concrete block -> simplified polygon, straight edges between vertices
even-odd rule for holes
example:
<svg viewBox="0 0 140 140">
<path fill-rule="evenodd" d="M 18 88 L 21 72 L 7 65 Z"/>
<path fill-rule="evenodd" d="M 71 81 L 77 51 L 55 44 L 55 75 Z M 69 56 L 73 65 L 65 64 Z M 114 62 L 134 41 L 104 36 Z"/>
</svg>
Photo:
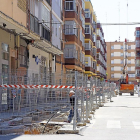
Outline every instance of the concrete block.
<svg viewBox="0 0 140 140">
<path fill-rule="evenodd" d="M 24 117 L 23 119 L 23 123 L 31 123 L 32 121 L 32 117 Z"/>
<path fill-rule="evenodd" d="M 23 133 L 23 127 L 12 127 L 14 128 L 9 128 L 0 130 L 0 133 L 3 135 L 16 133 L 19 134 L 19 133 Z"/>
<path fill-rule="evenodd" d="M 58 130 L 57 133 L 60 134 L 79 134 L 79 130 Z"/>
<path fill-rule="evenodd" d="M 23 118 L 16 118 L 10 121 L 9 122 L 9 126 L 15 126 L 20 124 L 23 123 Z"/>
</svg>

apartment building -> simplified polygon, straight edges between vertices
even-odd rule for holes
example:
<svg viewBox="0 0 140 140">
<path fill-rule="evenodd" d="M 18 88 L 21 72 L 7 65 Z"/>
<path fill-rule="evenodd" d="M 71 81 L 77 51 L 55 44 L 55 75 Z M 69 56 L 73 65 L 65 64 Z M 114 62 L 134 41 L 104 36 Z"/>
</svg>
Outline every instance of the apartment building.
<svg viewBox="0 0 140 140">
<path fill-rule="evenodd" d="M 59 31 L 61 28 L 61 24 L 57 24 L 57 28 L 55 25 L 55 30 L 53 33 L 52 30 L 53 29 L 52 24 L 53 20 L 59 23 L 62 23 L 61 16 L 61 1 L 57 1 L 58 5 L 57 9 L 52 2 L 52 0 L 16 0 L 12 1 L 6 0 L 2 0 L 0 6 L 0 50 L 2 54 L 0 58 L 0 73 L 7 73 L 8 71 L 13 72 L 20 71 L 20 75 L 21 75 L 23 79 L 21 80 L 19 84 L 28 84 L 29 81 L 23 78 L 27 76 L 32 77 L 32 82 L 35 82 L 30 84 L 37 84 L 37 79 L 42 77 L 42 85 L 45 81 L 44 80 L 46 75 L 51 73 L 55 73 L 56 69 L 55 60 L 56 60 L 55 55 L 59 55 L 63 54 L 61 47 L 61 35 Z M 11 98 L 11 94 L 5 90 L 0 96 L 0 103 L 4 103 L 5 106 L 9 105 L 6 100 L 4 102 L 3 99 Z M 8 84 L 9 80 L 8 75 L 5 75 L 3 80 L 0 84 Z M 26 91 L 22 90 L 21 95 L 23 98 L 25 94 L 26 96 Z M 52 80 L 50 80 L 48 84 L 52 84 L 53 78 L 52 76 Z M 22 102 L 26 101 L 26 99 Z M 3 106 L 0 107 L 4 108 Z"/>
<path fill-rule="evenodd" d="M 97 21 L 95 12 L 94 12 L 92 4 L 90 0 L 85 0 L 85 73 L 88 74 L 89 77 L 94 76 L 95 78 L 96 74 L 96 71 L 97 65 L 96 57 L 97 53 L 96 55 L 97 50 L 96 45 L 96 23 Z"/>
<path fill-rule="evenodd" d="M 85 23 L 85 14 L 84 9 L 85 11 L 85 5 L 84 0 L 63 0 L 64 8 L 64 37 L 65 41 L 64 52 L 64 62 L 66 70 L 67 71 L 72 70 L 82 72 L 84 73 L 85 71 L 85 63 L 84 65 L 85 57 L 84 41 L 85 35 L 85 29 L 84 31 Z"/>
<path fill-rule="evenodd" d="M 106 43 L 104 37 L 104 33 L 102 27 L 100 23 L 97 23 L 97 39 L 96 43 L 97 47 L 97 77 L 103 80 L 104 79 L 106 79 L 106 71 L 107 67 L 106 64 L 107 60 L 106 56 L 107 58 Z"/>
<path fill-rule="evenodd" d="M 115 82 L 116 84 L 120 83 L 118 81 L 123 75 L 124 59 L 124 50 L 126 51 L 127 59 L 127 70 L 129 78 L 129 83 L 132 83 L 137 84 L 135 77 L 135 42 L 127 42 L 127 44 L 125 48 L 125 43 L 123 42 L 119 42 L 115 41 L 117 42 L 106 42 L 107 48 L 107 79 L 111 82 Z"/>
<path fill-rule="evenodd" d="M 137 82 L 140 83 L 140 27 L 136 27 L 135 32 L 135 41 L 136 45 L 135 54 L 136 52 L 135 60 L 135 64 L 136 78 Z"/>
</svg>

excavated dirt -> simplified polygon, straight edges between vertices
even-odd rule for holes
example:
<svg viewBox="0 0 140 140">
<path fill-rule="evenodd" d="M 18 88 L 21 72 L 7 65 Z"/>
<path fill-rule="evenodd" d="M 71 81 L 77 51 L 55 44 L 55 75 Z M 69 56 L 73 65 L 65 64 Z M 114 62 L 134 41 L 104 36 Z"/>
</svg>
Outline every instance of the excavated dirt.
<svg viewBox="0 0 140 140">
<path fill-rule="evenodd" d="M 61 125 L 51 124 L 47 124 L 45 128 L 45 125 L 41 124 L 32 124 L 34 125 L 25 128 L 24 130 L 24 134 L 53 134 L 57 134 L 58 129 L 62 128 L 61 127 Z M 44 130 L 44 133 L 43 132 Z"/>
</svg>

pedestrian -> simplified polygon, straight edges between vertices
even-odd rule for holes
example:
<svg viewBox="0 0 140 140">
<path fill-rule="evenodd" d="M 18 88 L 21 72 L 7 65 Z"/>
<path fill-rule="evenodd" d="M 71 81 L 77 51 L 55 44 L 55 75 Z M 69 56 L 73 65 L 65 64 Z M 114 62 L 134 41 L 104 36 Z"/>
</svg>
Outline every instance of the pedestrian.
<svg viewBox="0 0 140 140">
<path fill-rule="evenodd" d="M 140 89 L 139 84 L 137 87 L 138 97 L 140 97 Z"/>
<path fill-rule="evenodd" d="M 69 93 L 70 101 L 71 106 L 70 113 L 68 117 L 68 122 L 69 124 L 72 120 L 72 119 L 74 116 L 75 102 L 75 93 L 72 89 Z M 76 118 L 77 122 L 80 122 L 80 118 L 78 113 L 78 109 L 76 107 Z"/>
</svg>

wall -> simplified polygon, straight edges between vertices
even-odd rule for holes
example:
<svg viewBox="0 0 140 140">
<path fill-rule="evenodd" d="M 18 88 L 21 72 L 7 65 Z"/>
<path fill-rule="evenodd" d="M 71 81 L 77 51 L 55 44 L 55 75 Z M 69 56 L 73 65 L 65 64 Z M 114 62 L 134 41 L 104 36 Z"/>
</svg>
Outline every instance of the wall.
<svg viewBox="0 0 140 140">
<path fill-rule="evenodd" d="M 26 15 L 27 17 L 25 10 L 25 6 L 26 2 L 25 1 L 27 0 L 0 0 L 3 2 L 0 2 L 0 11 L 1 11 L 18 22 L 26 27 L 27 20 L 26 19 Z"/>
<path fill-rule="evenodd" d="M 38 65 L 35 61 L 35 58 L 33 58 L 33 55 L 38 56 L 39 59 L 41 59 L 41 56 L 47 57 L 46 58 L 47 61 L 46 62 L 46 67 L 49 68 L 49 54 L 37 48 L 33 47 L 30 45 L 29 46 L 29 63 L 28 74 L 31 75 L 33 73 L 39 74 L 39 67 L 41 64 L 39 61 Z"/>
<path fill-rule="evenodd" d="M 1 29 L 0 30 L 0 53 L 2 52 L 1 44 L 4 43 L 9 45 L 9 68 L 11 68 L 11 55 L 10 57 L 11 53 L 13 57 L 15 55 L 14 51 L 15 52 L 14 48 L 15 44 L 14 39 L 14 35 L 5 31 Z M 4 60 L 2 60 L 2 54 L 0 54 L 0 73 L 1 73 L 1 68 L 3 62 L 3 64 L 6 63 L 4 64 L 8 63 Z"/>
</svg>

